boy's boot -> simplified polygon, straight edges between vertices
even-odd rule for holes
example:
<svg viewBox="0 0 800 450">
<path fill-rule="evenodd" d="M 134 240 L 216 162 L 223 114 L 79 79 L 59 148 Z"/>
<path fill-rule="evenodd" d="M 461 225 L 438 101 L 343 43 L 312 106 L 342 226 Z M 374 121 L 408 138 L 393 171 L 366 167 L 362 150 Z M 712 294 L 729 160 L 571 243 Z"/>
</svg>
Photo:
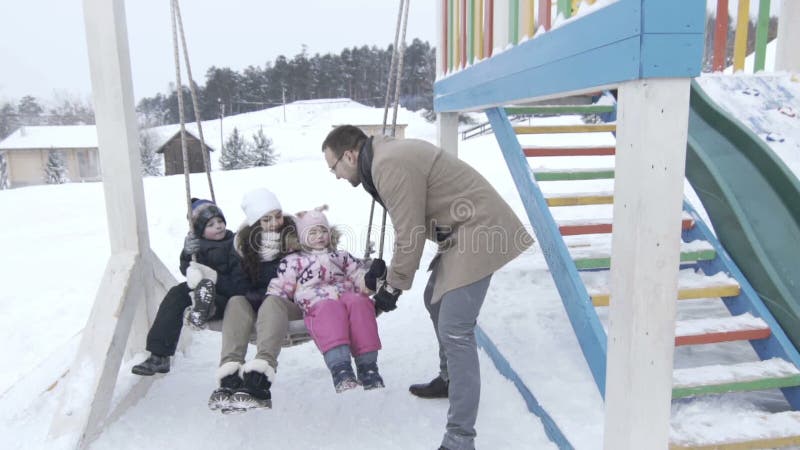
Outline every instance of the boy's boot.
<svg viewBox="0 0 800 450">
<path fill-rule="evenodd" d="M 358 386 L 358 382 L 352 368 L 350 361 L 340 363 L 334 366 L 330 369 L 331 371 L 333 382 L 336 392 L 339 393 L 352 389 Z"/>
<path fill-rule="evenodd" d="M 186 318 L 190 325 L 198 329 L 203 329 L 208 321 L 216 312 L 216 307 L 214 303 L 216 292 L 214 282 L 209 279 L 203 279 L 197 285 L 193 292 L 193 305 L 189 311 Z"/>
<path fill-rule="evenodd" d="M 367 363 L 365 364 L 357 365 L 358 382 L 362 385 L 365 390 L 368 390 L 385 387 L 384 382 L 378 371 L 377 363 Z"/>
<path fill-rule="evenodd" d="M 242 386 L 243 381 L 239 373 L 242 364 L 237 362 L 227 362 L 218 368 L 216 373 L 219 387 L 213 391 L 208 401 L 208 405 L 211 410 L 221 410 L 222 414 L 230 411 L 230 399 L 233 393 Z"/>
<path fill-rule="evenodd" d="M 438 376 L 428 383 L 424 384 L 414 384 L 409 387 L 409 391 L 414 395 L 423 398 L 448 398 L 449 382 Z"/>
<path fill-rule="evenodd" d="M 143 376 L 151 376 L 157 373 L 168 373 L 170 370 L 170 357 L 153 354 L 151 354 L 146 360 L 139 364 L 132 367 L 132 373 Z"/>
<path fill-rule="evenodd" d="M 270 388 L 275 375 L 275 371 L 265 360 L 255 359 L 245 364 L 242 368 L 243 374 L 243 385 L 234 392 L 230 398 L 230 408 L 235 412 L 242 412 L 249 409 L 262 408 L 272 408 Z"/>
</svg>

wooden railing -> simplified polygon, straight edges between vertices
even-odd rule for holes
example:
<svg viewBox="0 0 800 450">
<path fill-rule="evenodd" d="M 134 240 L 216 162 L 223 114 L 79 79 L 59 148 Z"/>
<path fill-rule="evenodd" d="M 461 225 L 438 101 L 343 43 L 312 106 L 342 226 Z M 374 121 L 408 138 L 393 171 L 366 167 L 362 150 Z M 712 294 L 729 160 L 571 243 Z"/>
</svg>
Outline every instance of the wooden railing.
<svg viewBox="0 0 800 450">
<path fill-rule="evenodd" d="M 441 31 L 444 50 L 440 56 L 443 73 L 452 72 L 484 58 L 491 57 L 495 48 L 503 48 L 509 44 L 516 45 L 522 40 L 532 38 L 537 33 L 547 32 L 551 27 L 553 17 L 569 18 L 576 12 L 582 3 L 594 4 L 595 0 L 442 0 L 442 12 Z"/>
</svg>

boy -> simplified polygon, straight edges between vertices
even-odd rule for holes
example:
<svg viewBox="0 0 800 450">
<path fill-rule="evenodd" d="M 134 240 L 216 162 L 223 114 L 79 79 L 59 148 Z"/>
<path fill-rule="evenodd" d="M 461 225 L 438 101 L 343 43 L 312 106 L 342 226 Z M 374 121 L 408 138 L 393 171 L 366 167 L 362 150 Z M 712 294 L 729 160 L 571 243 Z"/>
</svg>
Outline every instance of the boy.
<svg viewBox="0 0 800 450">
<path fill-rule="evenodd" d="M 234 233 L 226 229 L 226 221 L 220 208 L 211 201 L 192 198 L 191 230 L 187 236 L 180 257 L 180 270 L 186 277 L 186 281 L 171 288 L 162 301 L 147 337 L 146 348 L 151 355 L 143 362 L 131 368 L 134 374 L 145 376 L 170 372 L 170 356 L 174 355 L 182 328 L 185 308 L 192 306 L 185 319 L 195 327 L 202 328 L 208 320 L 222 318 L 228 299 L 235 295 L 243 295 L 250 286 L 233 245 Z M 190 295 L 194 291 L 194 305 Z M 194 254 L 196 261 L 191 261 Z"/>
</svg>

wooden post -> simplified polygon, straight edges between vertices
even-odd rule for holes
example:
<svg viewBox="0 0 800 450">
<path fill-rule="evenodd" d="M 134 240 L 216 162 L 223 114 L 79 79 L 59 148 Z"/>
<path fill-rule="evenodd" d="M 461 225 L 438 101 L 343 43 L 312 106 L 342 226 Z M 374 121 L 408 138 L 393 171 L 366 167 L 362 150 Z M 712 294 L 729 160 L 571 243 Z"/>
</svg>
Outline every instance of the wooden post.
<svg viewBox="0 0 800 450">
<path fill-rule="evenodd" d="M 437 143 L 439 147 L 457 156 L 458 140 L 458 113 L 447 112 L 449 113 L 438 113 L 436 125 L 437 127 Z M 444 0 L 437 9 L 437 22 L 445 28 L 449 21 L 448 14 L 448 0 Z M 437 58 L 437 76 L 441 78 L 448 69 L 449 65 L 452 69 L 451 62 L 446 60 L 446 58 Z M 438 46 L 439 50 L 447 48 L 447 38 L 452 35 L 446 31 L 439 33 L 440 39 Z M 443 52 L 447 55 L 447 49 Z"/>
<path fill-rule="evenodd" d="M 150 250 L 138 149 L 138 135 L 132 86 L 124 4 L 124 0 L 83 0 L 84 15 L 102 172 L 111 252 L 88 322 L 83 332 L 76 359 L 59 387 L 61 397 L 49 431 L 49 446 L 61 448 L 83 448 L 98 434 L 100 424 L 107 418 L 118 372 L 133 325 L 139 348 L 143 347 L 143 335 L 149 320 L 167 288 L 175 284 L 175 279 Z"/>
<path fill-rule="evenodd" d="M 448 35 L 449 31 L 448 16 L 448 0 L 442 0 L 437 9 L 437 22 L 441 28 L 439 35 L 439 41 L 437 45 L 437 51 L 440 56 L 437 60 L 437 68 L 436 75 L 439 79 L 444 73 L 448 71 L 448 55 L 449 51 L 448 46 Z"/>
<path fill-rule="evenodd" d="M 794 73 L 795 75 L 800 74 L 800 52 L 796 51 L 800 43 L 800 29 L 797 25 L 800 21 L 800 3 L 796 0 L 782 0 L 781 5 L 781 11 L 778 26 L 776 57 L 775 70 L 780 71 L 788 71 Z"/>
<path fill-rule="evenodd" d="M 437 145 L 449 153 L 456 156 L 458 155 L 458 112 L 447 112 L 437 114 Z"/>
<path fill-rule="evenodd" d="M 619 92 L 611 273 L 611 302 L 609 319 L 604 448 L 618 450 L 665 449 L 668 445 L 673 365 L 674 337 L 680 243 L 680 230 L 688 123 L 690 79 L 637 79 L 621 84 Z"/>
</svg>

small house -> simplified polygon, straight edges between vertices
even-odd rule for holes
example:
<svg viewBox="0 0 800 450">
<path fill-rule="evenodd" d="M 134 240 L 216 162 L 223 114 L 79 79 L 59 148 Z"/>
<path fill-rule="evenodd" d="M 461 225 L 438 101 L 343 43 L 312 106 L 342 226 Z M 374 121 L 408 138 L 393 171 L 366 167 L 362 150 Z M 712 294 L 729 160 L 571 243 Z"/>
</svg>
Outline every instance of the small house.
<svg viewBox="0 0 800 450">
<path fill-rule="evenodd" d="M 76 125 L 74 126 L 23 126 L 0 142 L 0 151 L 6 158 L 8 179 L 10 187 L 18 187 L 45 184 L 45 172 L 50 152 L 59 152 L 62 157 L 68 182 L 100 181 L 101 175 L 96 129 L 94 125 Z"/>
</svg>

